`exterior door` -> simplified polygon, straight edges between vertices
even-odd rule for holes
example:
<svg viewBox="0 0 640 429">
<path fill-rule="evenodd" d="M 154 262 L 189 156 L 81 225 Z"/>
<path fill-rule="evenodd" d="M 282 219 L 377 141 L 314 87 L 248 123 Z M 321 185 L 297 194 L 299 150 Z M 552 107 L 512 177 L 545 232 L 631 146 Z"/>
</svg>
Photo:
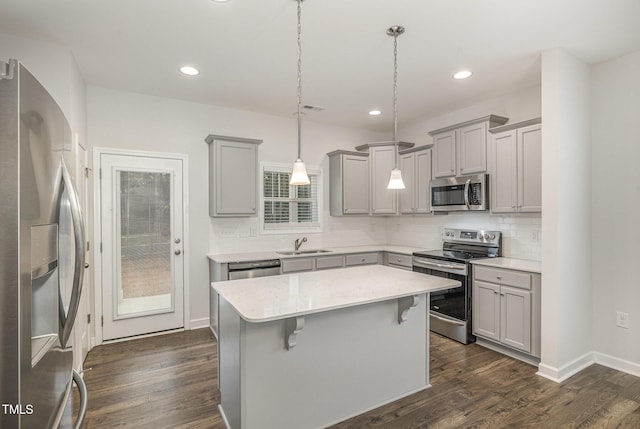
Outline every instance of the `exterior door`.
<svg viewBox="0 0 640 429">
<path fill-rule="evenodd" d="M 102 318 L 103 340 L 115 339 L 184 327 L 183 209 L 183 161 L 178 158 L 102 153 L 100 157 L 100 165 L 102 265 Z"/>
</svg>

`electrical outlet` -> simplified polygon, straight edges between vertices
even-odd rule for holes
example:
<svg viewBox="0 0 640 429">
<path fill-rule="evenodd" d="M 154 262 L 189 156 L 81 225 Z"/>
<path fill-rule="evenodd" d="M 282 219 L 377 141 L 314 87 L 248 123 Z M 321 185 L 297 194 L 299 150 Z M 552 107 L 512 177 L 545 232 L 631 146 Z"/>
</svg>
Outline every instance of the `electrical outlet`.
<svg viewBox="0 0 640 429">
<path fill-rule="evenodd" d="M 629 314 L 627 313 L 618 311 L 616 314 L 616 326 L 628 329 L 629 327 Z"/>
<path fill-rule="evenodd" d="M 236 227 L 232 227 L 229 226 L 225 227 L 220 227 L 218 230 L 218 236 L 222 238 L 233 238 L 238 236 L 238 232 Z"/>
</svg>

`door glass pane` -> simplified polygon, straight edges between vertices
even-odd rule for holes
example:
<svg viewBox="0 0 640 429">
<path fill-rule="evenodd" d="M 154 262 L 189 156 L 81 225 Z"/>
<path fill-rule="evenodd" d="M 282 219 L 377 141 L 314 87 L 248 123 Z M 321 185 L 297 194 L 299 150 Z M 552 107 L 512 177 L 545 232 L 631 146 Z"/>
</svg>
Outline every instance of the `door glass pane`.
<svg viewBox="0 0 640 429">
<path fill-rule="evenodd" d="M 171 249 L 171 173 L 128 171 L 119 171 L 117 176 L 119 195 L 117 219 L 118 255 L 118 284 L 115 311 L 116 318 L 134 317 L 144 314 L 165 312 L 173 309 Z"/>
</svg>

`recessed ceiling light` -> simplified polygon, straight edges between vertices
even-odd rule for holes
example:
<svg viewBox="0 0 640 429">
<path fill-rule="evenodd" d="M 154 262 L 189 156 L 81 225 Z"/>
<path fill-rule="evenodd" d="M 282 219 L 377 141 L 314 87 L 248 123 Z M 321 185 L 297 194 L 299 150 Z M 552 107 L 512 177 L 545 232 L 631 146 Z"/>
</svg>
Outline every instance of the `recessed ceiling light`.
<svg viewBox="0 0 640 429">
<path fill-rule="evenodd" d="M 199 74 L 200 73 L 199 70 L 194 67 L 190 66 L 184 66 L 180 68 L 180 72 L 181 72 L 186 75 L 191 76 L 195 76 Z"/>
<path fill-rule="evenodd" d="M 466 70 L 462 70 L 454 74 L 453 77 L 454 79 L 458 79 L 459 80 L 469 78 L 472 74 L 472 72 Z"/>
<path fill-rule="evenodd" d="M 371 110 L 369 113 L 369 115 L 374 116 L 380 115 L 381 113 L 381 111 L 377 110 Z"/>
<path fill-rule="evenodd" d="M 213 0 L 214 2 L 219 3 L 225 3 L 230 1 L 228 0 Z"/>
</svg>

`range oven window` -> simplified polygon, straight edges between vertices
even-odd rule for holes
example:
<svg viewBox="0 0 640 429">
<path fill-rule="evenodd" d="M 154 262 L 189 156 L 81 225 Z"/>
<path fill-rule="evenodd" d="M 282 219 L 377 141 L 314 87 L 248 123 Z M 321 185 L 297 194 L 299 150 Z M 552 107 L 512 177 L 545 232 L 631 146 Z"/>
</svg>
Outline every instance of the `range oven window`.
<svg viewBox="0 0 640 429">
<path fill-rule="evenodd" d="M 430 293 L 430 310 L 463 321 L 468 321 L 467 306 L 467 298 L 466 300 L 467 290 L 466 286 L 467 276 L 439 271 L 427 268 L 413 266 L 414 271 L 439 277 L 453 279 L 461 282 L 462 286 L 437 292 Z"/>
</svg>

